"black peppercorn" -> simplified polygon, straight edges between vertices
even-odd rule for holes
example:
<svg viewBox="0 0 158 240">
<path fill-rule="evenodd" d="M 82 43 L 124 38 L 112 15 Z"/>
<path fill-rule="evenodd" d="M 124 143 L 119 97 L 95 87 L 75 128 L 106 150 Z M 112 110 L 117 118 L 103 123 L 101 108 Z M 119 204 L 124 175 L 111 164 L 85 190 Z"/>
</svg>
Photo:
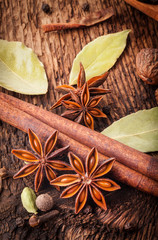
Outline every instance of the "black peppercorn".
<svg viewBox="0 0 158 240">
<path fill-rule="evenodd" d="M 49 5 L 45 3 L 43 3 L 42 6 L 43 13 L 44 11 L 47 15 L 48 14 L 51 12 L 51 9 Z"/>
</svg>

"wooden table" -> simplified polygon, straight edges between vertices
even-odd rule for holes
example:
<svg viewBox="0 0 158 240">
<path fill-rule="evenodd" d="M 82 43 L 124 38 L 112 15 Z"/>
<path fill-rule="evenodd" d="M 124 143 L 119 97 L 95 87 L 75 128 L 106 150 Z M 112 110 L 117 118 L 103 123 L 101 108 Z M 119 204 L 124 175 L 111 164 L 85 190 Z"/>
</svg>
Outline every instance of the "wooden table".
<svg viewBox="0 0 158 240">
<path fill-rule="evenodd" d="M 99 125 L 96 129 L 98 132 L 102 130 L 114 121 L 119 119 L 124 116 L 142 109 L 149 109 L 157 105 L 154 94 L 156 87 L 147 85 L 139 79 L 136 73 L 135 59 L 138 52 L 143 48 L 154 48 L 158 47 L 158 23 L 154 20 L 129 5 L 122 0 L 93 0 L 95 1 L 57 0 L 53 1 L 47 0 L 52 9 L 52 14 L 45 14 L 41 9 L 42 5 L 42 1 L 24 0 L 0 0 L 0 38 L 10 41 L 21 41 L 27 46 L 33 49 L 43 63 L 48 77 L 49 85 L 48 94 L 41 96 L 30 96 L 14 93 L 1 88 L 1 91 L 47 109 L 62 95 L 55 91 L 55 87 L 68 81 L 73 61 L 76 55 L 85 45 L 99 36 L 106 34 L 128 29 L 132 30 L 129 36 L 126 49 L 110 72 L 104 87 L 112 88 L 112 94 L 109 94 L 104 97 L 104 105 L 110 107 L 110 114 L 107 121 L 103 120 L 99 121 Z M 154 240 L 158 239 L 158 206 L 157 199 L 151 196 L 121 184 L 122 189 L 112 194 L 107 194 L 106 199 L 108 210 L 105 212 L 89 201 L 86 207 L 77 215 L 74 214 L 74 198 L 67 200 L 59 200 L 59 193 L 53 188 L 46 189 L 54 196 L 55 203 L 54 208 L 59 210 L 59 215 L 50 221 L 43 224 L 35 228 L 31 228 L 28 224 L 28 220 L 30 216 L 22 206 L 20 196 L 22 189 L 27 186 L 33 188 L 33 176 L 22 179 L 16 180 L 9 178 L 2 181 L 2 190 L 0 196 L 0 239 L 6 240 L 11 239 L 62 239 L 66 240 L 97 239 L 122 239 L 145 240 L 149 239 Z M 26 148 L 29 146 L 27 134 L 3 122 L 0 122 L 0 166 L 5 167 L 9 170 L 14 173 L 22 166 L 22 162 L 11 155 L 11 149 Z M 89 12 L 96 11 L 113 5 L 116 14 L 108 20 L 100 24 L 88 28 L 58 32 L 43 33 L 40 25 L 52 22 L 65 22 L 69 21 L 74 17 L 78 17 L 88 14 L 82 9 L 83 4 L 89 2 Z M 53 112 L 60 114 L 62 110 L 59 109 Z"/>
</svg>

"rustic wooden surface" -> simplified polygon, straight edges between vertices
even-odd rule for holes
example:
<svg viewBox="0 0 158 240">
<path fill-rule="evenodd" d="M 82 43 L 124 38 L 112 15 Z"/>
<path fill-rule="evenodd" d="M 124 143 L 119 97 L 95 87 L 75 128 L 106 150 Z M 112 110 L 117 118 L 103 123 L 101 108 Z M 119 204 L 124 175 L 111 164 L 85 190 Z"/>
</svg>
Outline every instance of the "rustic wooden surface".
<svg viewBox="0 0 158 240">
<path fill-rule="evenodd" d="M 136 54 L 143 48 L 151 47 L 155 48 L 158 47 L 158 23 L 137 10 L 133 8 L 122 0 L 96 0 L 90 1 L 65 0 L 45 1 L 52 7 L 52 13 L 48 15 L 41 11 L 42 1 L 24 0 L 0 0 L 0 38 L 12 41 L 21 41 L 27 46 L 33 49 L 43 63 L 48 77 L 49 85 L 49 89 L 47 94 L 42 96 L 28 96 L 7 91 L 1 88 L 1 91 L 15 96 L 21 99 L 48 109 L 62 95 L 55 91 L 56 86 L 64 83 L 68 83 L 69 76 L 73 60 L 78 52 L 89 42 L 102 35 L 128 29 L 132 30 L 129 36 L 126 49 L 110 72 L 104 87 L 112 88 L 112 93 L 105 96 L 102 104 L 110 107 L 110 112 L 108 120 L 97 121 L 96 130 L 101 131 L 115 120 L 141 109 L 148 109 L 157 105 L 154 94 L 156 87 L 144 84 L 139 78 L 136 73 L 135 62 Z M 0 239 L 6 240 L 11 239 L 71 239 L 75 240 L 86 239 L 134 239 L 149 239 L 154 240 L 158 239 L 158 206 L 157 199 L 151 196 L 121 184 L 122 189 L 112 194 L 105 195 L 108 208 L 107 213 L 97 207 L 89 200 L 87 206 L 77 215 L 74 214 L 74 198 L 67 200 L 59 200 L 59 193 L 52 187 L 45 186 L 47 191 L 54 196 L 55 203 L 54 208 L 59 210 L 59 215 L 50 221 L 35 228 L 29 227 L 28 220 L 31 215 L 26 212 L 21 203 L 20 196 L 22 189 L 26 186 L 33 188 L 33 176 L 17 180 L 9 178 L 2 181 L 2 189 L 0 195 Z M 29 148 L 27 133 L 26 134 L 3 122 L 0 122 L 0 167 L 5 166 L 11 173 L 15 173 L 22 165 L 21 161 L 11 155 L 11 149 L 24 148 Z M 41 27 L 42 24 L 53 22 L 67 22 L 74 18 L 86 15 L 88 13 L 81 8 L 85 2 L 89 2 L 89 13 L 106 7 L 113 6 L 116 14 L 110 19 L 105 22 L 92 27 L 75 30 L 69 30 L 61 32 L 43 33 Z M 62 110 L 59 109 L 53 112 L 60 114 Z"/>
</svg>

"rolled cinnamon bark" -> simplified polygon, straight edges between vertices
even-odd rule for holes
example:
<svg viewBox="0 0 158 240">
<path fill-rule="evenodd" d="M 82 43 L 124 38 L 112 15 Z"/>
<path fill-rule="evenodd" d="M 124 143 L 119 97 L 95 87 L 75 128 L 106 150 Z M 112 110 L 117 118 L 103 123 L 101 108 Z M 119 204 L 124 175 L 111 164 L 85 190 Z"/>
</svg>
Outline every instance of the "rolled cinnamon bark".
<svg viewBox="0 0 158 240">
<path fill-rule="evenodd" d="M 86 27 L 92 26 L 96 24 L 104 21 L 114 15 L 114 11 L 113 7 L 108 7 L 110 8 L 103 9 L 100 11 L 99 11 L 89 14 L 89 16 L 84 17 L 75 21 L 73 21 L 66 23 L 53 23 L 42 25 L 42 28 L 44 32 L 57 31 L 59 31 L 67 29 L 72 29 Z"/>
<path fill-rule="evenodd" d="M 57 31 L 65 30 L 70 29 L 85 27 L 85 26 L 84 24 L 74 23 L 52 23 L 48 24 L 42 25 L 42 28 L 44 32 Z"/>
<path fill-rule="evenodd" d="M 111 157 L 111 156 L 115 157 L 117 161 L 134 170 L 141 173 L 150 178 L 154 180 L 158 181 L 158 161 L 156 158 L 141 152 L 125 145 L 100 133 L 83 126 L 70 120 L 64 118 L 56 114 L 52 113 L 28 103 L 0 92 L 0 98 L 17 107 L 23 111 L 28 113 L 33 116 L 62 133 L 90 148 L 95 147 L 97 148 L 99 152 L 106 156 Z"/>
<path fill-rule="evenodd" d="M 46 140 L 52 133 L 55 129 L 44 123 L 38 119 L 27 113 L 17 108 L 23 105 L 24 109 L 29 112 L 31 108 L 32 113 L 37 117 L 41 109 L 28 103 L 22 101 L 17 99 L 16 108 L 13 104 L 15 98 L 9 96 L 9 100 L 12 99 L 12 104 L 5 101 L 1 97 L 6 95 L 0 94 L 0 119 L 27 133 L 29 128 L 36 132 L 41 139 L 42 140 Z M 131 186 L 137 189 L 151 194 L 158 197 L 158 182 L 151 179 L 131 169 L 116 161 L 115 161 L 111 172 L 115 178 L 121 182 Z M 85 160 L 87 155 L 90 150 L 90 148 L 59 132 L 58 137 L 58 144 L 63 146 L 70 145 L 70 150 L 80 157 Z M 102 161 L 108 157 L 99 153 L 99 160 Z"/>
</svg>

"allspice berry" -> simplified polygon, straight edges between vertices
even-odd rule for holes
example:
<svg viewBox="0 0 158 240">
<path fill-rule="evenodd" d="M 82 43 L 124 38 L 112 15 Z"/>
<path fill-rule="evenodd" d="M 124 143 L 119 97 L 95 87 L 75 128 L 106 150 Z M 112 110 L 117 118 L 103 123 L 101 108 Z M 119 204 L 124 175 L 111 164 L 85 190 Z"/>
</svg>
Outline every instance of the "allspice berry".
<svg viewBox="0 0 158 240">
<path fill-rule="evenodd" d="M 148 48 L 144 49 L 143 49 L 137 54 L 136 59 L 136 68 L 138 76 L 145 82 L 148 84 L 154 85 L 158 85 L 158 49 Z"/>
<path fill-rule="evenodd" d="M 38 209 L 45 212 L 50 210 L 53 206 L 54 202 L 53 203 L 53 199 L 49 194 L 45 193 L 47 194 L 42 194 L 37 197 L 36 200 L 36 205 Z"/>
</svg>

